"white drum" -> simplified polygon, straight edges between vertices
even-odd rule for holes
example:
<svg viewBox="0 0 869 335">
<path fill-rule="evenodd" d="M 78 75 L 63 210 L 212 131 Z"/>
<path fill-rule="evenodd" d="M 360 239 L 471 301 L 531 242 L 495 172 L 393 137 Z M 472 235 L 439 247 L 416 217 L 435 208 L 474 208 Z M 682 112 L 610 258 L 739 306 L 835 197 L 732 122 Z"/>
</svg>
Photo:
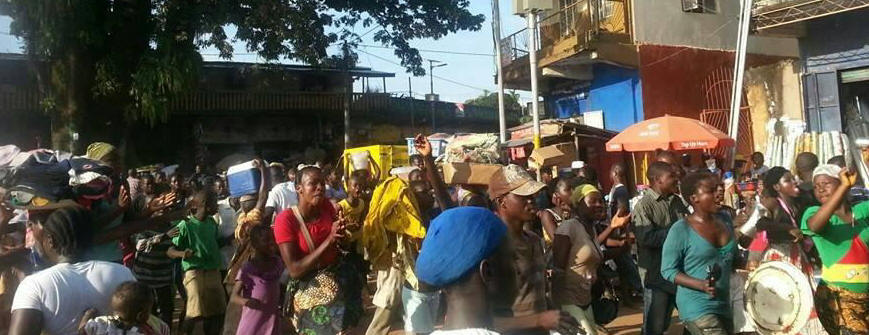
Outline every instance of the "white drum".
<svg viewBox="0 0 869 335">
<path fill-rule="evenodd" d="M 808 278 L 796 267 L 789 263 L 778 261 L 764 263 L 749 275 L 745 288 L 745 307 L 750 320 L 754 323 L 757 332 L 761 334 L 780 334 L 787 335 L 798 334 L 806 325 L 809 321 L 813 305 L 813 291 Z"/>
</svg>

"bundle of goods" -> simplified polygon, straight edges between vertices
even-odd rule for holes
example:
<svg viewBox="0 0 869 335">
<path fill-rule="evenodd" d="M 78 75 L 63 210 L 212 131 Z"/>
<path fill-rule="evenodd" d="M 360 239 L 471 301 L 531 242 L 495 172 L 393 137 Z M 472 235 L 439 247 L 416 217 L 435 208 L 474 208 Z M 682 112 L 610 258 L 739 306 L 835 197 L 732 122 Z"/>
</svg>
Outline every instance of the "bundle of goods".
<svg viewBox="0 0 869 335">
<path fill-rule="evenodd" d="M 455 137 L 445 148 L 445 152 L 441 159 L 446 163 L 467 162 L 487 164 L 500 164 L 499 137 L 495 134 L 469 134 Z"/>
<path fill-rule="evenodd" d="M 770 136 L 767 143 L 767 151 L 765 156 L 769 166 L 781 166 L 789 169 L 793 169 L 796 156 L 800 153 L 805 152 L 811 152 L 817 155 L 820 162 L 825 162 L 835 156 L 844 156 L 849 165 L 852 161 L 852 156 L 851 143 L 848 135 L 837 131 L 831 131 L 829 132 L 814 132 L 794 134 L 790 134 L 782 136 L 778 135 Z"/>
<path fill-rule="evenodd" d="M 487 185 L 493 174 L 501 168 L 500 161 L 499 137 L 495 134 L 470 134 L 455 137 L 447 146 L 444 154 L 440 159 L 443 163 L 443 170 L 445 182 L 452 184 L 481 185 Z"/>
<path fill-rule="evenodd" d="M 75 199 L 83 203 L 107 197 L 112 189 L 112 169 L 100 162 L 83 157 L 75 157 L 65 152 L 39 149 L 28 152 L 22 152 L 15 146 L 2 146 L 0 150 L 0 187 L 5 189 L 10 203 L 15 207 L 40 206 L 66 199 Z"/>
</svg>

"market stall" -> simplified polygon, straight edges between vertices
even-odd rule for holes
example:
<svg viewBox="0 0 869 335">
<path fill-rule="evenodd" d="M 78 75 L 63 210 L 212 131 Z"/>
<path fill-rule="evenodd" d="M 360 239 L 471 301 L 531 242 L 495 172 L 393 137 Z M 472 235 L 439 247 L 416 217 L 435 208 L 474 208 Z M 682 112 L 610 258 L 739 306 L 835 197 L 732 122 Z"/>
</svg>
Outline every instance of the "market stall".
<svg viewBox="0 0 869 335">
<path fill-rule="evenodd" d="M 626 156 L 621 153 L 613 153 L 605 151 L 606 142 L 617 134 L 614 132 L 566 120 L 549 119 L 540 121 L 541 137 L 541 146 L 538 158 L 551 160 L 539 165 L 546 167 L 570 167 L 573 161 L 582 161 L 593 168 L 598 172 L 602 186 L 607 190 L 610 186 L 610 179 L 605 177 L 609 172 L 610 167 L 617 162 L 626 162 Z M 510 163 L 533 167 L 539 163 L 531 160 L 534 150 L 532 141 L 533 135 L 533 128 L 531 122 L 509 129 L 511 140 L 506 142 L 503 146 L 506 151 Z M 554 152 L 556 148 L 565 155 L 559 155 Z M 551 149 L 543 149 L 548 147 L 554 147 Z M 566 151 L 573 150 L 572 154 Z"/>
</svg>

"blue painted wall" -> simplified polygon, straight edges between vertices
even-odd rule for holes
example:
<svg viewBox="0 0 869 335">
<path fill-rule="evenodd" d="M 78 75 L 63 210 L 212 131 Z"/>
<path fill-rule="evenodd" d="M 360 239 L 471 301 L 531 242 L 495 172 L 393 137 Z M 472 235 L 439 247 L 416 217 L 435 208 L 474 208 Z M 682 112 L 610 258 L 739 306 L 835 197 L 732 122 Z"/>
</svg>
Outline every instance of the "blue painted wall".
<svg viewBox="0 0 869 335">
<path fill-rule="evenodd" d="M 799 40 L 802 57 L 805 61 L 806 73 L 826 72 L 857 67 L 869 66 L 869 8 L 855 10 L 807 21 L 807 35 Z"/>
<path fill-rule="evenodd" d="M 549 109 L 553 112 L 553 116 L 557 118 L 566 118 L 592 111 L 603 111 L 605 128 L 609 130 L 620 131 L 633 124 L 643 120 L 642 97 L 642 91 L 638 71 L 605 64 L 595 64 L 593 68 L 594 78 L 588 87 L 567 94 L 548 97 L 547 101 Z"/>
</svg>

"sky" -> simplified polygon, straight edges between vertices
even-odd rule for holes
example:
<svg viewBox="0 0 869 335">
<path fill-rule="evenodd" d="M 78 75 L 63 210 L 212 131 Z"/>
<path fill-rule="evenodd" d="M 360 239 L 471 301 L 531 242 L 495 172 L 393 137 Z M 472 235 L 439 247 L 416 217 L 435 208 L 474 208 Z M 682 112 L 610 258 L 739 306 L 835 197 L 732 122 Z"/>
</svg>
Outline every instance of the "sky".
<svg viewBox="0 0 869 335">
<path fill-rule="evenodd" d="M 461 102 L 481 95 L 483 90 L 496 91 L 495 74 L 494 45 L 492 36 L 492 12 L 490 0 L 470 0 L 470 11 L 474 14 L 484 14 L 486 19 L 480 30 L 472 32 L 464 31 L 449 35 L 439 40 L 427 39 L 410 41 L 413 47 L 432 51 L 420 51 L 422 58 L 437 60 L 448 65 L 434 69 L 434 75 L 445 79 L 434 78 L 434 92 L 439 94 L 442 101 Z M 400 60 L 394 55 L 393 50 L 382 47 L 365 35 L 363 42 L 358 51 L 359 59 L 358 66 L 369 67 L 374 70 L 395 73 L 395 78 L 387 78 L 385 92 L 408 95 L 408 78 L 411 77 L 412 90 L 416 98 L 422 99 L 430 89 L 429 77 L 413 77 L 399 64 Z M 525 19 L 511 14 L 512 0 L 499 0 L 503 37 L 525 28 Z M 10 17 L 0 16 L 0 52 L 20 52 L 21 42 L 9 34 Z M 243 43 L 234 43 L 236 53 L 231 61 L 250 62 L 263 61 L 255 55 L 247 52 Z M 214 49 L 206 49 L 201 51 L 205 60 L 221 60 Z M 372 78 L 370 82 L 371 90 L 384 91 L 382 80 L 378 78 Z M 522 100 L 527 101 L 529 96 L 528 92 L 519 92 Z M 331 53 L 341 52 L 337 46 L 326 50 Z M 360 91 L 361 87 L 357 81 L 356 90 Z"/>
</svg>

